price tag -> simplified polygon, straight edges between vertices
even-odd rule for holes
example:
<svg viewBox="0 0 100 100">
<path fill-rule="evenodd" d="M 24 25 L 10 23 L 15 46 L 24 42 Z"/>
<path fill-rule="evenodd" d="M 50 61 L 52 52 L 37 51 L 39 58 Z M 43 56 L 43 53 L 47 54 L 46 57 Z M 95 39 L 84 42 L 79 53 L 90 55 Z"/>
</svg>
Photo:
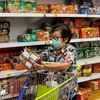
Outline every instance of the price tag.
<svg viewBox="0 0 100 100">
<path fill-rule="evenodd" d="M 11 77 L 11 74 L 7 74 L 7 77 Z"/>
<path fill-rule="evenodd" d="M 48 45 L 50 44 L 50 41 L 47 41 L 45 42 L 47 46 Z"/>
<path fill-rule="evenodd" d="M 59 15 L 56 13 L 55 12 L 54 17 L 57 17 Z"/>
<path fill-rule="evenodd" d="M 87 64 L 87 62 L 84 63 Z"/>
</svg>

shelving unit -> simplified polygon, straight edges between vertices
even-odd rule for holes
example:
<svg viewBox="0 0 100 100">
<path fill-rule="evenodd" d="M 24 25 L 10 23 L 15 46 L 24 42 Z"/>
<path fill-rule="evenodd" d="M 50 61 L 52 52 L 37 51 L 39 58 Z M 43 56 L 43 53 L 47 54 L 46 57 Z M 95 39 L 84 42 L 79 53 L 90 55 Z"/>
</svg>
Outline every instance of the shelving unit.
<svg viewBox="0 0 100 100">
<path fill-rule="evenodd" d="M 92 80 L 96 79 L 100 79 L 100 73 L 93 73 L 91 76 L 87 77 L 82 77 L 78 78 L 78 83 L 79 83 Z"/>
<path fill-rule="evenodd" d="M 44 14 L 42 13 L 0 13 L 0 17 L 44 17 Z"/>
</svg>

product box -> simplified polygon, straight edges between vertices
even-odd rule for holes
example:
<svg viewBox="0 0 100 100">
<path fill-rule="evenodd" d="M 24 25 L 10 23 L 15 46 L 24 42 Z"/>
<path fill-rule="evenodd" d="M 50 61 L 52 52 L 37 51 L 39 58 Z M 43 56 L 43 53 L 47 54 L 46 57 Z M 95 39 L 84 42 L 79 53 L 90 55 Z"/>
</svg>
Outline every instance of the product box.
<svg viewBox="0 0 100 100">
<path fill-rule="evenodd" d="M 81 28 L 80 37 L 81 38 L 89 38 L 98 37 L 99 35 L 99 28 Z"/>
<path fill-rule="evenodd" d="M 84 51 L 82 50 L 77 50 L 77 60 L 84 59 L 85 58 Z"/>
<path fill-rule="evenodd" d="M 95 64 L 91 65 L 93 66 L 93 73 L 99 73 L 100 71 L 100 63 Z"/>
<path fill-rule="evenodd" d="M 76 46 L 77 50 L 84 50 L 86 47 L 86 43 L 84 42 L 78 42 L 80 43 L 75 43 L 75 48 Z"/>
<path fill-rule="evenodd" d="M 87 77 L 91 75 L 92 73 L 92 65 L 91 64 L 89 65 L 84 65 L 82 70 L 84 78 L 85 77 Z"/>
</svg>

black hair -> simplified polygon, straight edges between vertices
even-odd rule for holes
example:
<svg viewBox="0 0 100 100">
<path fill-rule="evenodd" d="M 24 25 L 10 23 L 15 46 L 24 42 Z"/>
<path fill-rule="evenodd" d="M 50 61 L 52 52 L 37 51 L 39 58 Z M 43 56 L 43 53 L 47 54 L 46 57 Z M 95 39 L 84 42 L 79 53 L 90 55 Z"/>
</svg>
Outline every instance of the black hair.
<svg viewBox="0 0 100 100">
<path fill-rule="evenodd" d="M 61 32 L 61 36 L 64 41 L 65 38 L 69 38 L 68 39 L 67 43 L 69 43 L 72 37 L 71 31 L 69 27 L 64 24 L 58 24 L 53 27 L 54 33 L 56 31 L 60 31 Z"/>
</svg>

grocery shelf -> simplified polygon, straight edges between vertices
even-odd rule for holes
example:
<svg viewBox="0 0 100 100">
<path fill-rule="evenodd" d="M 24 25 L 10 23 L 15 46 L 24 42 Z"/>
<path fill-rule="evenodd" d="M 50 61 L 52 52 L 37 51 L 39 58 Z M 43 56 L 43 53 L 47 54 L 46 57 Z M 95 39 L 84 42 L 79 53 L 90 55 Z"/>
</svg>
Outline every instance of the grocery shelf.
<svg viewBox="0 0 100 100">
<path fill-rule="evenodd" d="M 88 77 L 82 77 L 78 78 L 78 83 L 79 83 L 92 80 L 97 79 L 99 79 L 100 77 L 100 73 L 92 73 L 92 75 Z"/>
<path fill-rule="evenodd" d="M 80 42 L 93 41 L 100 41 L 100 37 L 95 37 L 97 38 L 87 38 L 75 39 L 71 39 L 71 43 L 76 42 Z"/>
<path fill-rule="evenodd" d="M 84 17 L 82 18 L 87 17 L 87 14 L 53 14 L 49 13 L 44 15 L 46 16 L 44 17 Z"/>
<path fill-rule="evenodd" d="M 0 17 L 44 17 L 44 14 L 42 13 L 0 13 Z"/>
<path fill-rule="evenodd" d="M 92 64 L 99 63 L 100 61 L 100 56 L 96 56 L 96 57 L 86 59 L 78 60 L 77 61 L 78 66 L 79 65 L 83 65 Z"/>
<path fill-rule="evenodd" d="M 42 45 L 46 45 L 47 43 L 47 45 L 51 43 L 50 41 L 42 41 L 28 42 L 12 42 L 14 41 L 10 42 L 0 43 L 0 48 L 5 48 L 12 47 L 16 47 L 29 46 L 33 46 Z"/>
<path fill-rule="evenodd" d="M 88 18 L 100 18 L 100 15 L 87 15 Z"/>
<path fill-rule="evenodd" d="M 7 71 L 0 71 L 0 78 L 10 77 L 17 76 L 27 71 L 28 70 L 15 71 L 17 70 L 9 70 Z"/>
</svg>

